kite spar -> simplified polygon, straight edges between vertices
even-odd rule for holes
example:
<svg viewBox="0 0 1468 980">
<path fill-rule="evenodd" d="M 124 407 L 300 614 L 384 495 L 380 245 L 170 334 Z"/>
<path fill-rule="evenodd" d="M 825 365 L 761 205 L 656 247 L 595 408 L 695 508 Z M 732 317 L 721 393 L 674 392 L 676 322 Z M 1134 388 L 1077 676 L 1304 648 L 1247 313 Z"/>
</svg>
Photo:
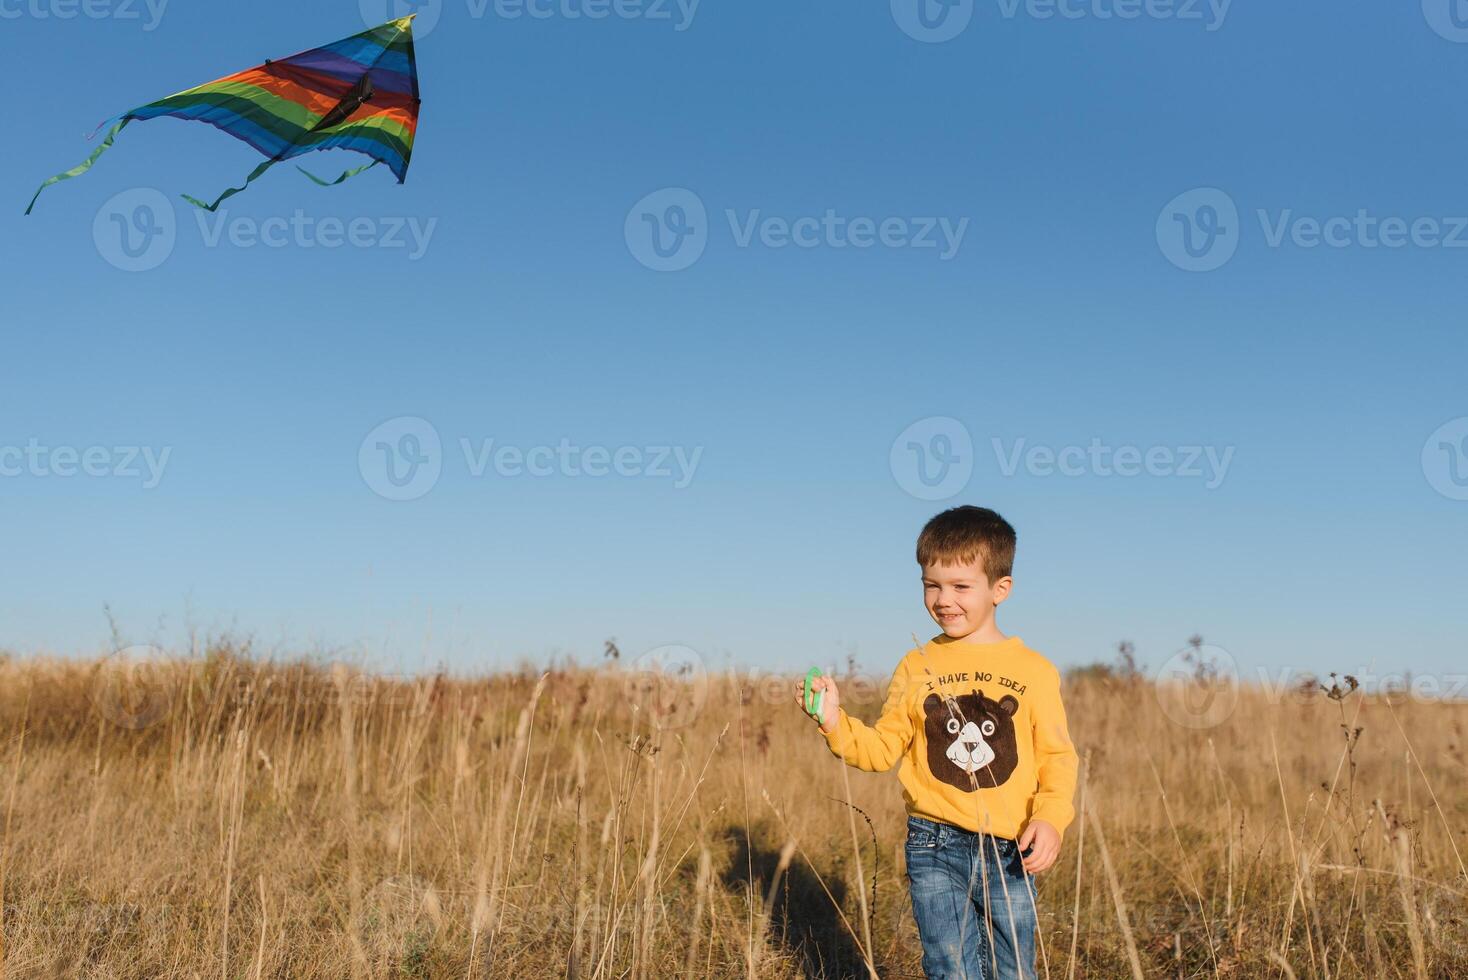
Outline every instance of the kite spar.
<svg viewBox="0 0 1468 980">
<path fill-rule="evenodd" d="M 240 192 L 276 163 L 322 149 L 339 148 L 366 154 L 372 161 L 344 172 L 334 180 L 321 179 L 299 167 L 302 173 L 321 186 L 332 186 L 383 162 L 404 183 L 416 132 L 420 102 L 411 15 L 327 45 L 264 64 L 179 93 L 105 121 L 98 129 L 109 129 L 103 141 L 83 163 L 44 182 L 25 212 L 29 214 L 41 192 L 51 185 L 85 173 L 131 121 L 170 116 L 207 123 L 250 145 L 268 158 L 247 177 L 243 185 L 226 190 L 211 204 L 183 195 L 193 205 L 213 212 L 224 200 Z"/>
</svg>

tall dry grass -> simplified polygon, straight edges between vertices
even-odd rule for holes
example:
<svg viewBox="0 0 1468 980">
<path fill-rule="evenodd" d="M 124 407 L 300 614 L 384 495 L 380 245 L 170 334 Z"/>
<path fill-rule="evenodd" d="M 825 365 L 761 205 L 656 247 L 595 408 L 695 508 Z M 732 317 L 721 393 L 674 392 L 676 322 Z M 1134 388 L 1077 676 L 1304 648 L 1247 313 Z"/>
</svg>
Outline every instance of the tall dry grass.
<svg viewBox="0 0 1468 980">
<path fill-rule="evenodd" d="M 903 878 L 903 811 L 895 777 L 845 770 L 787 698 L 788 684 L 727 675 L 675 678 L 636 674 L 615 666 L 401 681 L 300 662 L 264 662 L 227 643 L 189 661 L 146 664 L 8 660 L 0 664 L 0 788 L 5 808 L 0 860 L 4 978 L 296 977 L 920 977 L 919 953 Z M 1404 977 L 1468 977 L 1466 706 L 1368 698 L 1359 690 L 1275 698 L 1245 689 L 1227 720 L 1206 729 L 1175 724 L 1148 683 L 1093 677 L 1072 680 L 1065 691 L 1074 738 L 1084 758 L 1081 810 L 1056 867 L 1038 879 L 1046 977 Z M 856 708 L 870 719 L 882 694 L 872 690 Z"/>
</svg>

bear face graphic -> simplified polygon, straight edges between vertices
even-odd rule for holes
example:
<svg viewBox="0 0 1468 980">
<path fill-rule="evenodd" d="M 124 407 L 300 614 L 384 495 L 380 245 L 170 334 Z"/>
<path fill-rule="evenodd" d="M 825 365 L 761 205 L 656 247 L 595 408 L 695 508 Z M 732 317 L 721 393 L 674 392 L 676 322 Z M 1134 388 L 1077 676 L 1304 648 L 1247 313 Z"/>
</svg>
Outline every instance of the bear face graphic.
<svg viewBox="0 0 1468 980">
<path fill-rule="evenodd" d="M 1002 785 L 1011 776 L 1018 762 L 1014 716 L 1019 706 L 1015 697 L 1006 695 L 998 701 L 991 700 L 976 688 L 971 693 L 954 698 L 931 694 L 924 700 L 925 728 L 929 769 L 935 778 L 965 792 Z"/>
</svg>

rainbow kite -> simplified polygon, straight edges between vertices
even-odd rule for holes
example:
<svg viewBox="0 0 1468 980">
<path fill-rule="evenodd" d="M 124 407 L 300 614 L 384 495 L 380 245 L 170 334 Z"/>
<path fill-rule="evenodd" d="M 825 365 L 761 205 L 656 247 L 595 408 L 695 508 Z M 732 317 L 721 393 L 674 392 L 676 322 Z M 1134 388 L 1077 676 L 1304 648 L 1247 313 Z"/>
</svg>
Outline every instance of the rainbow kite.
<svg viewBox="0 0 1468 980">
<path fill-rule="evenodd" d="M 183 194 L 193 205 L 213 212 L 222 201 L 241 191 L 277 162 L 322 149 L 339 148 L 361 152 L 373 160 L 328 182 L 297 167 L 320 186 L 335 185 L 382 162 L 404 183 L 417 127 L 420 98 L 410 15 L 336 42 L 225 77 L 141 107 L 102 123 L 97 130 L 112 125 L 100 146 L 79 166 L 48 179 L 36 193 L 26 211 L 28 215 L 44 188 L 86 172 L 131 121 L 168 116 L 205 122 L 247 143 L 269 158 L 249 175 L 243 186 L 226 190 L 210 205 Z"/>
</svg>

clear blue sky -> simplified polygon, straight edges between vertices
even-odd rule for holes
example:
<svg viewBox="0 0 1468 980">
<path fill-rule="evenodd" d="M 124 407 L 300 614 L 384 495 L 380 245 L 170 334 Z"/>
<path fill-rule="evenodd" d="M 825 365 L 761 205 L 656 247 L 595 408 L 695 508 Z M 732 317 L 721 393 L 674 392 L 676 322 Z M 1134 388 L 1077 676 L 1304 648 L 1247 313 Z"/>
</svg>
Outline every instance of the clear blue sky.
<svg viewBox="0 0 1468 980">
<path fill-rule="evenodd" d="M 1432 487 L 1458 472 L 1423 466 L 1428 435 L 1468 413 L 1463 301 L 1468 248 L 1418 243 L 1377 248 L 1356 217 L 1438 221 L 1443 240 L 1466 214 L 1468 44 L 1446 39 L 1417 5 L 1235 2 L 1225 16 L 1112 18 L 1113 0 L 1069 4 L 1075 18 L 980 0 L 962 32 L 939 44 L 905 34 L 888 2 L 702 0 L 693 15 L 573 17 L 589 0 L 559 0 L 536 18 L 447 0 L 418 49 L 424 108 L 412 170 L 401 187 L 382 168 L 327 190 L 280 166 L 202 230 L 178 193 L 209 196 L 240 180 L 259 160 L 250 148 L 208 127 L 168 119 L 133 125 L 88 175 L 49 189 L 29 219 L 20 215 L 36 184 L 90 152 L 83 137 L 100 119 L 198 83 L 361 30 L 357 3 L 169 3 L 156 23 L 144 4 L 58 20 L 64 0 L 4 0 L 6 186 L 0 446 L 167 448 L 163 478 L 21 473 L 0 478 L 0 644 L 21 652 L 96 653 L 107 646 L 106 603 L 131 641 L 176 644 L 185 626 L 253 631 L 267 648 L 364 650 L 385 664 L 490 667 L 567 652 L 592 660 L 611 636 L 630 654 L 673 642 L 746 665 L 799 667 L 856 653 L 874 672 L 889 669 L 914 633 L 930 636 L 911 548 L 923 520 L 954 502 L 992 505 L 1019 528 L 1016 589 L 999 622 L 1062 665 L 1104 658 L 1122 637 L 1157 665 L 1196 631 L 1250 668 L 1444 671 L 1462 663 L 1467 503 Z M 472 475 L 463 440 L 513 446 L 702 447 L 694 478 Z M 1062 475 L 1035 465 L 1007 475 L 992 446 L 1234 447 L 1225 477 Z M 373 493 L 358 451 L 376 425 L 401 416 L 425 418 L 442 439 L 441 475 L 426 496 L 398 502 Z M 972 477 L 957 495 L 935 502 L 906 493 L 890 462 L 898 433 L 928 417 L 956 418 L 973 440 Z M 825 216 L 967 221 L 959 248 L 841 247 L 838 233 L 786 248 L 768 224 L 740 245 L 750 220 Z M 682 271 L 655 271 L 639 261 L 640 199 L 683 187 L 706 209 L 701 255 Z M 124 272 L 109 200 L 138 188 L 158 188 L 173 202 L 174 248 L 152 270 Z M 309 229 L 273 248 L 250 240 L 251 229 L 299 211 L 306 220 L 365 218 L 369 240 L 407 218 L 433 231 L 424 248 L 324 247 Z M 1239 213 L 1222 267 L 1195 273 L 1167 232 L 1209 222 L 1196 196 L 1164 214 L 1168 202 L 1197 188 L 1218 188 Z M 1300 217 L 1353 219 L 1343 247 L 1315 246 Z M 357 159 L 341 153 L 303 163 L 324 174 Z"/>
</svg>

